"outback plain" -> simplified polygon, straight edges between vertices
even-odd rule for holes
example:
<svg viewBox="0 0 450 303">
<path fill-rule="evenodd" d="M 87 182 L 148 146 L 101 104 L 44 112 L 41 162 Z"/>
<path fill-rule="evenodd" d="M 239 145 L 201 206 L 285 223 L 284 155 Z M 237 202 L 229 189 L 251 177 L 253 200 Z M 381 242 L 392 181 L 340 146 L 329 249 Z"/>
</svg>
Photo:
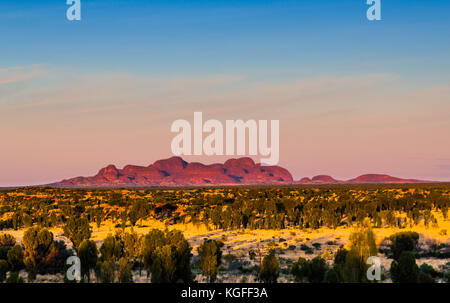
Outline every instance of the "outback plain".
<svg viewBox="0 0 450 303">
<path fill-rule="evenodd" d="M 363 273 L 370 267 L 365 262 L 368 256 L 374 255 L 380 258 L 382 278 L 379 282 L 393 282 L 392 262 L 399 263 L 399 256 L 395 256 L 396 237 L 412 235 L 414 259 L 418 277 L 427 281 L 446 282 L 448 278 L 450 257 L 450 221 L 447 214 L 450 203 L 450 186 L 445 184 L 394 185 L 335 185 L 178 188 L 140 189 L 76 189 L 30 188 L 0 190 L 0 235 L 4 236 L 3 255 L 6 262 L 13 243 L 21 248 L 23 256 L 21 264 L 15 267 L 10 265 L 5 274 L 5 281 L 14 271 L 25 282 L 65 282 L 65 269 L 63 257 L 80 254 L 81 244 L 91 243 L 91 257 L 95 259 L 91 267 L 83 272 L 89 272 L 88 282 L 172 282 L 189 280 L 199 282 L 276 282 L 283 283 L 306 282 L 330 282 L 367 282 L 362 274 L 345 274 L 350 253 L 356 247 L 362 252 L 358 258 Z M 45 253 L 24 242 L 24 235 L 33 228 L 39 243 L 39 232 L 45 229 L 52 238 L 48 245 L 59 244 Z M 179 232 L 177 243 L 162 239 Z M 161 253 L 152 235 L 162 241 Z M 185 242 L 185 247 L 179 251 L 179 242 Z M 180 267 L 189 274 L 177 273 Z M 268 274 L 263 271 L 264 266 L 270 269 Z M 178 258 L 184 259 L 185 265 L 181 264 Z M 13 238 L 8 245 L 6 237 Z M 187 257 L 181 256 L 184 249 Z"/>
</svg>

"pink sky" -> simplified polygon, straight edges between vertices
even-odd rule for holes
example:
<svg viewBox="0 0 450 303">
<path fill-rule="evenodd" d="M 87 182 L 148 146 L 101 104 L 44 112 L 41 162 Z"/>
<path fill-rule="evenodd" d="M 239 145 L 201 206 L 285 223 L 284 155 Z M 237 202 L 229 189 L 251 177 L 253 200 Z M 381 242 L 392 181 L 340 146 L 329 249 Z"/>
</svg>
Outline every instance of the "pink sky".
<svg viewBox="0 0 450 303">
<path fill-rule="evenodd" d="M 450 181 L 450 85 L 428 85 L 407 80 L 393 74 L 369 74 L 342 76 L 325 76 L 284 80 L 267 77 L 260 78 L 246 75 L 225 75 L 162 77 L 118 73 L 84 75 L 72 71 L 51 69 L 42 65 L 0 69 L 0 128 L 2 133 L 0 147 L 0 186 L 43 184 L 71 177 L 95 175 L 101 167 L 112 164 L 122 167 L 127 164 L 148 165 L 159 159 L 172 156 L 170 146 L 174 134 L 169 131 L 172 121 L 179 119 L 193 120 L 193 111 L 202 111 L 205 119 L 217 119 L 223 122 L 228 119 L 280 120 L 280 165 L 290 170 L 295 179 L 327 173 L 338 179 L 348 179 L 366 173 L 387 173 L 398 177 L 445 181 Z M 184 159 L 208 163 L 223 161 L 228 157 L 191 156 Z"/>
</svg>

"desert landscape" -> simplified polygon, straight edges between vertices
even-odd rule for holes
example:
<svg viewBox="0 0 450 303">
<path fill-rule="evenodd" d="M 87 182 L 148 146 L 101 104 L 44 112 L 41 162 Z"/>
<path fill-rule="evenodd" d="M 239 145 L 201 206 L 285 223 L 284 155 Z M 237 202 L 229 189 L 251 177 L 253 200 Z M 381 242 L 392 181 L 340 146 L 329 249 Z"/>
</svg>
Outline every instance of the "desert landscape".
<svg viewBox="0 0 450 303">
<path fill-rule="evenodd" d="M 137 283 L 189 281 L 226 283 L 231 282 L 261 283 L 328 282 L 369 282 L 364 275 L 370 265 L 366 264 L 367 256 L 378 256 L 381 263 L 381 278 L 378 282 L 401 282 L 412 277 L 397 278 L 392 270 L 392 263 L 402 264 L 395 250 L 405 250 L 411 242 L 407 252 L 414 256 L 415 282 L 448 282 L 450 265 L 450 221 L 448 217 L 450 202 L 450 186 L 446 184 L 318 184 L 305 185 L 204 187 L 79 189 L 42 187 L 0 190 L 0 259 L 5 260 L 4 280 L 15 279 L 24 282 L 67 282 L 65 258 L 72 255 L 93 259 L 92 264 L 83 270 L 82 282 L 133 282 Z M 49 237 L 46 248 L 41 251 L 39 241 Z M 22 260 L 15 260 L 9 251 L 17 251 Z M 358 255 L 349 258 L 356 249 Z M 348 270 L 358 273 L 347 274 Z"/>
</svg>

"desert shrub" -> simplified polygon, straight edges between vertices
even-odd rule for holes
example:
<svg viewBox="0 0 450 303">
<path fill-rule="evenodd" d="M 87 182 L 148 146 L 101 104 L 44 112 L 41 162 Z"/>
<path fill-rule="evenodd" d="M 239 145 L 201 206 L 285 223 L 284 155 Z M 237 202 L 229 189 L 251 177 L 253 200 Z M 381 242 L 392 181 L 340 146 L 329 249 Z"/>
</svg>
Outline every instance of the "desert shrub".
<svg viewBox="0 0 450 303">
<path fill-rule="evenodd" d="M 18 244 L 16 244 L 8 251 L 7 255 L 7 259 L 12 271 L 18 271 L 24 267 L 23 258 L 24 260 L 24 255 L 22 247 Z"/>
<path fill-rule="evenodd" d="M 227 254 L 223 256 L 224 261 L 230 265 L 237 260 L 237 257 L 235 255 L 231 254 Z"/>
<path fill-rule="evenodd" d="M 445 263 L 447 264 L 441 265 L 439 266 L 440 274 L 443 277 L 448 281 L 446 282 L 450 282 L 450 262 Z"/>
<path fill-rule="evenodd" d="M 15 245 L 16 241 L 16 240 L 13 235 L 7 234 L 2 234 L 4 235 L 0 235 L 0 247 L 11 247 Z"/>
<path fill-rule="evenodd" d="M 415 232 L 408 231 L 406 232 L 400 232 L 393 235 L 389 238 L 392 242 L 391 246 L 391 250 L 393 255 L 394 260 L 399 260 L 399 259 L 403 251 L 409 251 L 415 253 L 417 250 L 417 246 L 419 238 L 419 234 Z"/>
<path fill-rule="evenodd" d="M 321 247 L 321 243 L 313 243 L 312 245 L 315 249 L 319 250 Z"/>
<path fill-rule="evenodd" d="M 300 257 L 292 266 L 291 273 L 295 276 L 296 280 L 301 282 L 306 280 L 311 283 L 320 283 L 324 282 L 325 278 L 325 274 L 329 269 L 328 265 L 324 259 L 320 257 L 316 257 L 309 261 L 305 259 Z"/>
<path fill-rule="evenodd" d="M 304 251 L 309 250 L 312 248 L 310 247 L 309 246 L 305 244 L 301 244 L 300 247 L 300 249 Z"/>
<path fill-rule="evenodd" d="M 425 273 L 421 271 L 419 274 L 418 282 L 421 283 L 436 283 L 436 282 L 433 278 L 433 277 L 428 274 Z"/>
<path fill-rule="evenodd" d="M 313 250 L 312 247 L 309 246 L 305 244 L 301 244 L 300 249 L 306 252 L 304 253 L 307 254 L 313 254 Z"/>
<path fill-rule="evenodd" d="M 18 272 L 10 272 L 8 277 L 5 282 L 8 283 L 12 283 L 16 284 L 20 283 L 24 283 L 24 281 L 22 277 L 20 277 Z"/>
<path fill-rule="evenodd" d="M 233 254 L 227 254 L 223 256 L 223 257 L 225 261 L 230 263 L 235 261 L 237 260 L 237 256 Z"/>
<path fill-rule="evenodd" d="M 439 272 L 435 270 L 432 266 L 426 263 L 423 263 L 419 268 L 421 272 L 432 277 L 438 277 L 440 276 Z"/>
<path fill-rule="evenodd" d="M 271 254 L 265 256 L 262 261 L 261 267 L 259 273 L 259 279 L 265 283 L 276 283 L 278 278 L 280 269 L 279 268 L 280 263 L 274 252 L 269 253 Z"/>
</svg>

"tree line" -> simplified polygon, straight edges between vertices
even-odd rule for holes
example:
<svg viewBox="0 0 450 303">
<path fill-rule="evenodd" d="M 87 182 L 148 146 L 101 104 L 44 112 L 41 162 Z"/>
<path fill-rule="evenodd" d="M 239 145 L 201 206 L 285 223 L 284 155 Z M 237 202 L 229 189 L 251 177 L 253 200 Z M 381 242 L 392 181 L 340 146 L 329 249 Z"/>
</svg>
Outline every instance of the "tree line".
<svg viewBox="0 0 450 303">
<path fill-rule="evenodd" d="M 412 192 L 407 188 L 363 188 L 349 188 L 345 187 L 327 188 L 295 188 L 285 187 L 263 188 L 224 188 L 212 189 L 140 190 L 131 191 L 127 194 L 114 190 L 23 189 L 17 190 L 25 195 L 0 195 L 0 229 L 14 229 L 27 228 L 36 224 L 42 227 L 51 227 L 65 225 L 70 218 L 83 215 L 90 223 L 94 223 L 99 227 L 104 220 L 111 220 L 118 227 L 141 225 L 143 220 L 149 217 L 167 222 L 168 224 L 183 223 L 203 224 L 212 229 L 282 229 L 287 227 L 310 228 L 349 226 L 360 224 L 368 218 L 374 227 L 389 227 L 408 228 L 422 223 L 426 226 L 438 226 L 436 214 L 441 214 L 446 221 L 448 217 L 448 210 L 450 206 L 450 190 L 443 184 L 441 187 L 419 188 Z"/>
</svg>

